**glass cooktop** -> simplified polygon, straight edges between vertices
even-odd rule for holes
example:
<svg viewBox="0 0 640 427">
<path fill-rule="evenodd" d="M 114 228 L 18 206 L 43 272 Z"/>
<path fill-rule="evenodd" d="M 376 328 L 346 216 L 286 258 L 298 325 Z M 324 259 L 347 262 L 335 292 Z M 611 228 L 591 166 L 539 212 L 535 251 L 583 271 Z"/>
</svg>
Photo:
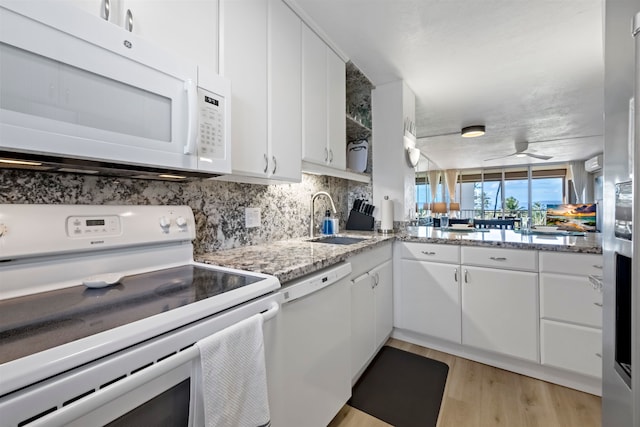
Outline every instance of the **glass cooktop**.
<svg viewBox="0 0 640 427">
<path fill-rule="evenodd" d="M 106 288 L 90 289 L 83 285 L 0 301 L 0 364 L 133 322 L 197 302 L 262 280 L 262 278 L 192 265 L 186 265 L 136 275 L 126 276 L 117 283 Z"/>
</svg>

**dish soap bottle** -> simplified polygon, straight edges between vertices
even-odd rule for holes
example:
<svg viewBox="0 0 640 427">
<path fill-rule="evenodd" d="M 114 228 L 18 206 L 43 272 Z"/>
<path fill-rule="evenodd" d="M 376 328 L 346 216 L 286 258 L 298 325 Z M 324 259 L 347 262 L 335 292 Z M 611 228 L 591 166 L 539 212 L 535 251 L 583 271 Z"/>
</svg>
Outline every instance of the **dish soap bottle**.
<svg viewBox="0 0 640 427">
<path fill-rule="evenodd" d="M 322 226 L 322 233 L 326 235 L 332 235 L 333 233 L 333 222 L 331 217 L 330 210 L 326 210 L 325 215 Z"/>
</svg>

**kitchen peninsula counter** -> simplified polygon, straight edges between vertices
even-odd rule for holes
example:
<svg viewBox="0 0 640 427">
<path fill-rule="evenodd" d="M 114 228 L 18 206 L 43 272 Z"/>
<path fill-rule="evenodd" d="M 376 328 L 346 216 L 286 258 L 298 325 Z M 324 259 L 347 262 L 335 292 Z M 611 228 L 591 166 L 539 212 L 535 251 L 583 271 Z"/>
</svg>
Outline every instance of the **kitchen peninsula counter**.
<svg viewBox="0 0 640 427">
<path fill-rule="evenodd" d="M 602 254 L 601 233 L 587 233 L 583 236 L 527 235 L 511 230 L 490 230 L 482 232 L 454 231 L 444 231 L 431 227 L 408 227 L 406 231 L 395 234 L 383 234 L 372 232 L 348 232 L 342 235 L 367 238 L 360 242 L 348 245 L 341 245 L 312 242 L 307 238 L 294 239 L 213 252 L 195 256 L 196 261 L 215 265 L 275 275 L 282 284 L 346 260 L 353 255 L 367 251 L 385 243 L 395 240 L 420 243 L 450 244 L 465 246 L 494 247 L 577 253 Z"/>
<path fill-rule="evenodd" d="M 422 243 L 449 244 L 466 246 L 493 247 L 536 250 L 545 251 L 602 254 L 602 238 L 601 233 L 584 233 L 584 236 L 576 235 L 537 234 L 524 234 L 517 230 L 507 230 L 491 229 L 483 231 L 461 231 L 450 229 L 442 232 L 439 228 L 420 226 L 422 227 L 407 227 L 406 231 L 398 235 L 397 239 L 402 241 Z"/>
</svg>

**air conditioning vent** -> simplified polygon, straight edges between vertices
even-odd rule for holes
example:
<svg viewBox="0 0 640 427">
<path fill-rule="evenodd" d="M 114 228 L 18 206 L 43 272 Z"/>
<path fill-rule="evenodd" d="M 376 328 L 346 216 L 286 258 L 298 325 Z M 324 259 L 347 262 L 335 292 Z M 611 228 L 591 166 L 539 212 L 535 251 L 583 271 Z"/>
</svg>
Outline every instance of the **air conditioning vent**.
<svg viewBox="0 0 640 427">
<path fill-rule="evenodd" d="M 585 170 L 588 172 L 594 172 L 602 169 L 603 163 L 603 159 L 602 155 L 598 155 L 594 157 L 585 161 Z"/>
</svg>

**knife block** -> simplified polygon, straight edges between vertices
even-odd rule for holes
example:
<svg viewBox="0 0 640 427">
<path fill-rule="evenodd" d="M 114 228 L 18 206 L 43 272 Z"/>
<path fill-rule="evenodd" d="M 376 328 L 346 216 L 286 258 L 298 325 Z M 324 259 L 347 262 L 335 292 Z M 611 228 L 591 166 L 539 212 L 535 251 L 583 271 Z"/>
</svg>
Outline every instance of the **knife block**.
<svg viewBox="0 0 640 427">
<path fill-rule="evenodd" d="M 369 231 L 374 229 L 374 217 L 351 209 L 346 226 L 346 229 L 351 230 L 365 230 Z"/>
</svg>

